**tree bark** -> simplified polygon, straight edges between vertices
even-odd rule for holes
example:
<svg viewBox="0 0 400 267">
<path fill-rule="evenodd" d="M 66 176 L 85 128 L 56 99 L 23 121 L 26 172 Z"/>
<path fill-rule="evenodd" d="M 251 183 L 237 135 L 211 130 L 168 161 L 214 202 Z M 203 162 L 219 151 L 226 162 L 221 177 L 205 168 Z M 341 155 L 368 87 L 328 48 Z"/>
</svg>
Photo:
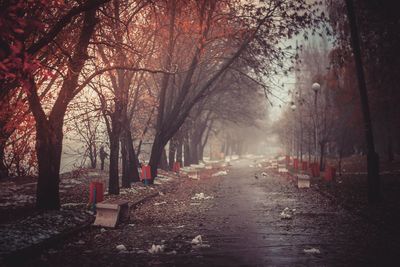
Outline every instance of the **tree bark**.
<svg viewBox="0 0 400 267">
<path fill-rule="evenodd" d="M 4 136 L 6 135 L 1 135 L 0 138 L 0 179 L 8 177 L 8 169 L 6 165 L 5 164 L 5 151 L 6 143 L 9 137 Z M 2 127 L 1 129 L 3 129 Z"/>
<path fill-rule="evenodd" d="M 187 135 L 184 139 L 183 143 L 184 151 L 184 166 L 189 166 L 191 164 L 190 151 L 188 136 Z"/>
<path fill-rule="evenodd" d="M 36 129 L 37 134 L 36 141 L 36 148 L 39 165 L 39 177 L 37 185 L 37 200 L 36 204 L 37 208 L 49 210 L 54 209 L 59 209 L 60 205 L 59 190 L 59 183 L 60 179 L 59 174 L 62 149 L 62 143 L 63 137 L 62 128 L 62 124 L 55 125 L 48 123 L 38 123 Z"/>
<path fill-rule="evenodd" d="M 174 138 L 173 137 L 170 141 L 169 146 L 169 154 L 168 156 L 169 170 L 173 170 L 173 166 L 175 162 L 175 157 L 177 144 L 177 140 Z"/>
<path fill-rule="evenodd" d="M 191 164 L 199 164 L 198 151 L 198 142 L 192 140 L 190 143 L 189 147 L 190 151 L 190 160 Z"/>
<path fill-rule="evenodd" d="M 89 157 L 91 165 L 91 168 L 94 169 L 96 168 L 97 164 L 97 153 L 95 144 L 89 144 Z"/>
<path fill-rule="evenodd" d="M 367 149 L 367 158 L 368 180 L 368 199 L 371 204 L 378 202 L 381 198 L 380 193 L 379 159 L 379 157 L 375 150 L 373 133 L 369 105 L 367 90 L 363 67 L 359 36 L 355 12 L 352 0 L 346 0 L 347 12 L 350 28 L 351 44 L 354 56 L 359 90 L 364 123 L 364 127 Z"/>
<path fill-rule="evenodd" d="M 325 148 L 325 144 L 324 142 L 320 142 L 320 171 L 323 171 L 325 169 L 324 164 Z"/>
<path fill-rule="evenodd" d="M 122 168 L 122 188 L 128 188 L 130 187 L 129 172 L 129 161 L 127 153 L 127 142 L 125 138 L 125 137 L 124 133 L 120 139 L 121 148 Z"/>
<path fill-rule="evenodd" d="M 121 121 L 122 111 L 122 107 L 117 101 L 115 104 L 115 110 L 112 115 L 112 131 L 110 135 L 110 147 L 109 178 L 109 190 L 108 188 L 109 194 L 119 195 L 119 192 L 119 152 L 119 140 L 121 135 L 122 125 Z"/>
<path fill-rule="evenodd" d="M 129 161 L 128 165 L 129 177 L 130 182 L 139 182 L 140 180 L 138 170 L 138 159 L 137 157 L 134 149 L 132 135 L 130 130 L 125 132 L 126 133 L 127 145 L 127 152 Z"/>
<path fill-rule="evenodd" d="M 163 170 L 168 171 L 169 168 L 168 163 L 167 156 L 165 148 L 163 148 L 162 155 L 160 163 L 160 166 L 159 167 Z"/>
<path fill-rule="evenodd" d="M 206 148 L 202 145 L 199 145 L 198 152 L 198 156 L 199 162 L 203 162 L 204 161 L 203 157 L 204 159 L 204 148 Z"/>
<path fill-rule="evenodd" d="M 176 162 L 179 162 L 181 167 L 182 166 L 183 166 L 182 156 L 183 138 L 181 136 L 179 137 L 177 143 L 178 141 L 176 152 Z"/>
</svg>

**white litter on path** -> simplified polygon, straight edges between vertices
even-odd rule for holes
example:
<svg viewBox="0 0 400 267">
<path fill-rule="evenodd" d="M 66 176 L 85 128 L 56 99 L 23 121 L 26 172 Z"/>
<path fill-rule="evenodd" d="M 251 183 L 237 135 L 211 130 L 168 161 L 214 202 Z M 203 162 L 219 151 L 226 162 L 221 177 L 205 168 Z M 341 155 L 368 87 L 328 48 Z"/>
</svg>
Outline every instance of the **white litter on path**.
<svg viewBox="0 0 400 267">
<path fill-rule="evenodd" d="M 320 250 L 316 248 L 311 248 L 309 249 L 304 249 L 303 252 L 309 254 L 320 254 Z"/>
<path fill-rule="evenodd" d="M 212 173 L 212 177 L 221 176 L 227 175 L 228 174 L 227 171 L 220 171 L 218 172 L 217 172 L 213 174 Z"/>
<path fill-rule="evenodd" d="M 295 210 L 296 212 L 296 209 L 292 209 L 292 210 L 287 207 L 280 213 L 281 220 L 282 219 L 292 219 L 292 217 Z"/>
<path fill-rule="evenodd" d="M 194 197 L 190 198 L 193 200 L 204 200 L 211 199 L 214 197 L 210 196 L 206 196 L 203 192 L 199 193 L 196 193 Z"/>
<path fill-rule="evenodd" d="M 126 251 L 127 250 L 125 246 L 122 244 L 118 245 L 116 247 L 117 250 L 122 251 Z"/>
<path fill-rule="evenodd" d="M 158 245 L 152 244 L 152 246 L 148 251 L 149 253 L 154 254 L 160 253 L 164 252 L 165 246 L 163 245 Z"/>
<path fill-rule="evenodd" d="M 263 175 L 261 176 L 267 176 L 267 173 L 265 172 L 260 173 Z"/>
<path fill-rule="evenodd" d="M 288 170 L 285 168 L 279 168 L 278 171 L 278 173 L 288 173 Z"/>
<path fill-rule="evenodd" d="M 202 237 L 203 236 L 199 235 L 195 237 L 191 242 L 192 245 L 197 248 L 207 248 L 211 246 L 207 244 L 205 244 L 203 242 Z"/>
<path fill-rule="evenodd" d="M 66 204 L 62 204 L 61 207 L 64 208 L 68 208 L 75 207 L 83 205 L 86 205 L 86 203 L 64 203 Z"/>
<path fill-rule="evenodd" d="M 196 245 L 202 245 L 202 236 L 200 235 L 196 236 L 191 242 L 191 244 Z"/>
<path fill-rule="evenodd" d="M 153 204 L 156 206 L 166 204 L 168 203 L 165 201 L 161 202 L 157 202 Z"/>
</svg>

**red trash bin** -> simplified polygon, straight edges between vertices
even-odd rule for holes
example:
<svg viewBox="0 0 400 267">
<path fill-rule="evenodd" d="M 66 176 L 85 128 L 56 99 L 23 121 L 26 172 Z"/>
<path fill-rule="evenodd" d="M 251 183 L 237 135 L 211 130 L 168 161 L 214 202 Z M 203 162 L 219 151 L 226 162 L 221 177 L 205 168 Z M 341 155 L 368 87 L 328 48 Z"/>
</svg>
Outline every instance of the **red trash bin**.
<svg viewBox="0 0 400 267">
<path fill-rule="evenodd" d="M 177 173 L 179 173 L 180 169 L 180 162 L 175 162 L 173 165 L 173 171 Z"/>
<path fill-rule="evenodd" d="M 329 166 L 326 168 L 325 175 L 325 180 L 328 181 L 332 181 L 335 177 L 336 173 L 336 169 L 333 167 Z"/>
<path fill-rule="evenodd" d="M 298 159 L 294 159 L 293 162 L 293 166 L 295 170 L 298 170 L 299 168 L 299 160 Z"/>
<path fill-rule="evenodd" d="M 89 203 L 91 204 L 95 204 L 103 201 L 104 199 L 104 188 L 103 183 L 99 182 L 90 182 L 89 191 Z"/>
<path fill-rule="evenodd" d="M 151 169 L 149 165 L 143 165 L 141 171 L 141 180 L 143 180 L 146 185 L 149 181 L 153 180 L 152 179 L 151 174 Z"/>
</svg>

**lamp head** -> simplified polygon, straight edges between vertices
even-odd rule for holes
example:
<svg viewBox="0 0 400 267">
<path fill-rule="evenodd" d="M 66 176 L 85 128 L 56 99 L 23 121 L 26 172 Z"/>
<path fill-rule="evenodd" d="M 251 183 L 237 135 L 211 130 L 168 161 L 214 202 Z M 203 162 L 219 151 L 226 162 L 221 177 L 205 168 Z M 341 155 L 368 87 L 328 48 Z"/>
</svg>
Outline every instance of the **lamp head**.
<svg viewBox="0 0 400 267">
<path fill-rule="evenodd" d="M 321 87 L 319 83 L 315 83 L 312 85 L 312 89 L 314 92 L 318 92 L 319 91 Z"/>
</svg>

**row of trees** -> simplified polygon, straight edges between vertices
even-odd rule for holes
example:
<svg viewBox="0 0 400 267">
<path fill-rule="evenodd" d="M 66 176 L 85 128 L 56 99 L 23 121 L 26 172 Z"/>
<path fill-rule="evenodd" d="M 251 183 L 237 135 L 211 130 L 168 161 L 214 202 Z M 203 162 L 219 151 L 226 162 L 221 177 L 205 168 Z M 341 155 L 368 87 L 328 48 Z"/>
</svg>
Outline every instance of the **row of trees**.
<svg viewBox="0 0 400 267">
<path fill-rule="evenodd" d="M 60 205 L 59 196 L 59 174 L 64 134 L 72 128 L 82 136 L 94 136 L 92 130 L 103 129 L 98 125 L 99 119 L 107 134 L 110 151 L 109 184 L 109 194 L 119 194 L 118 159 L 122 151 L 123 187 L 138 179 L 137 166 L 137 154 L 145 137 L 149 135 L 153 138 L 149 164 L 155 178 L 159 164 L 165 161 L 165 147 L 168 142 L 178 143 L 176 157 L 179 161 L 181 143 L 189 145 L 191 162 L 199 160 L 215 117 L 221 120 L 226 115 L 235 119 L 235 102 L 253 101 L 260 98 L 253 95 L 261 85 L 262 77 L 270 74 L 272 68 L 287 57 L 278 44 L 282 38 L 289 38 L 319 20 L 317 4 L 309 4 L 304 1 L 262 1 L 256 4 L 222 0 L 183 1 L 175 0 L 152 1 L 144 0 L 93 0 L 64 2 L 60 1 L 2 1 L 1 31 L 1 114 L 0 118 L 2 175 L 6 175 L 5 157 L 11 136 L 18 138 L 23 135 L 17 131 L 21 126 L 25 133 L 32 129 L 31 137 L 35 138 L 35 149 L 38 169 L 37 208 L 58 209 Z M 94 156 L 97 150 L 95 139 L 87 138 L 88 154 Z M 245 113 L 250 116 L 254 111 L 251 104 Z M 134 148 L 134 139 L 139 139 L 139 146 Z M 75 125 L 71 124 L 77 119 L 81 121 Z M 170 160 L 174 153 L 172 148 Z"/>
<path fill-rule="evenodd" d="M 313 93 L 309 91 L 308 96 L 295 96 L 293 100 L 296 106 L 300 105 L 301 125 L 305 126 L 306 132 L 305 137 L 297 126 L 298 119 L 294 118 L 289 110 L 281 123 L 294 125 L 290 133 L 283 135 L 282 141 L 289 147 L 310 146 L 310 140 L 314 135 L 320 147 L 320 152 L 315 151 L 313 155 L 319 154 L 322 164 L 325 151 L 325 146 L 330 145 L 332 154 L 336 154 L 340 158 L 358 151 L 367 154 L 368 162 L 368 177 L 369 199 L 372 203 L 379 199 L 379 158 L 376 150 L 382 158 L 392 162 L 395 154 L 400 154 L 400 149 L 398 121 L 400 110 L 397 104 L 400 97 L 396 78 L 399 74 L 399 52 L 397 48 L 400 43 L 397 27 L 400 21 L 396 9 L 397 3 L 393 1 L 347 1 L 326 1 L 330 24 L 334 35 L 334 47 L 327 49 L 322 49 L 323 53 L 315 52 L 319 50 L 307 48 L 303 51 L 300 64 L 302 69 L 306 71 L 301 73 L 301 79 L 297 79 L 296 93 L 301 94 L 303 83 L 310 89 L 313 82 L 319 82 L 322 86 L 319 109 L 303 103 L 309 103 Z M 322 68 L 312 68 L 323 62 Z M 300 153 L 301 158 L 302 149 L 296 148 Z M 314 128 L 314 134 L 309 129 Z M 325 59 L 329 59 L 328 65 Z"/>
</svg>

